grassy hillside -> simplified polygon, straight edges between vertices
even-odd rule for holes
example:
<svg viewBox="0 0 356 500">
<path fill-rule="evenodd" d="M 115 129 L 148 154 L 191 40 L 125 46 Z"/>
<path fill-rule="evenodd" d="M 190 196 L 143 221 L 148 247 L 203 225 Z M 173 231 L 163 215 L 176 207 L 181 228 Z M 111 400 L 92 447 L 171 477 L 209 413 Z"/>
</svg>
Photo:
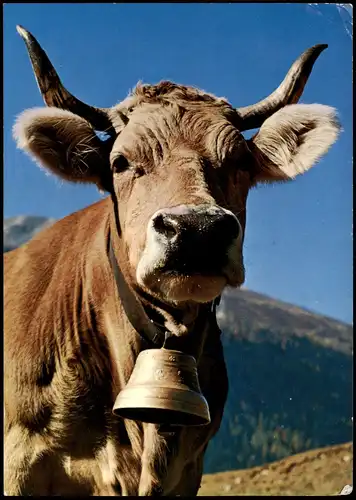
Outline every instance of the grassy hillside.
<svg viewBox="0 0 356 500">
<path fill-rule="evenodd" d="M 246 470 L 233 471 L 221 473 L 204 475 L 198 496 L 265 496 L 270 496 L 274 495 L 281 496 L 322 496 L 339 495 L 345 486 L 353 484 L 353 451 L 351 442 L 347 444 L 310 451 L 306 453 L 295 455 L 269 465 Z"/>
</svg>

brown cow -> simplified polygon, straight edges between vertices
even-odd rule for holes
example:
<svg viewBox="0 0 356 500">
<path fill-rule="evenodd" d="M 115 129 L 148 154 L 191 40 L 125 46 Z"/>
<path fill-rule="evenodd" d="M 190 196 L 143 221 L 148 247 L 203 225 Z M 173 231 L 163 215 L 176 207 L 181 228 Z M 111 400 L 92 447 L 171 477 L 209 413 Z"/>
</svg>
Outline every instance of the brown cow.
<svg viewBox="0 0 356 500">
<path fill-rule="evenodd" d="M 19 145 L 50 171 L 68 181 L 95 183 L 110 194 L 107 198 L 61 220 L 18 249 L 5 255 L 5 491 L 10 495 L 48 494 L 135 495 L 197 495 L 202 475 L 203 458 L 209 441 L 219 428 L 227 394 L 227 377 L 214 304 L 226 285 L 239 286 L 244 280 L 242 249 L 248 189 L 260 182 L 289 180 L 309 169 L 336 140 L 339 128 L 334 109 L 324 105 L 296 105 L 316 59 L 326 45 L 313 46 L 294 63 L 280 87 L 262 102 L 236 110 L 227 101 L 190 87 L 164 82 L 154 85 L 139 85 L 125 101 L 109 110 L 90 107 L 72 96 L 63 86 L 47 57 L 31 34 L 19 26 L 18 30 L 26 43 L 41 92 L 49 108 L 26 110 L 13 128 Z M 170 331 L 178 349 L 196 356 L 201 387 L 210 407 L 211 424 L 205 426 L 172 428 L 120 418 L 111 412 L 117 395 L 127 383 L 139 353 L 146 348 L 162 346 L 164 331 Z M 244 140 L 241 131 L 261 127 L 251 140 Z M 94 131 L 106 131 L 108 139 L 104 140 Z"/>
</svg>

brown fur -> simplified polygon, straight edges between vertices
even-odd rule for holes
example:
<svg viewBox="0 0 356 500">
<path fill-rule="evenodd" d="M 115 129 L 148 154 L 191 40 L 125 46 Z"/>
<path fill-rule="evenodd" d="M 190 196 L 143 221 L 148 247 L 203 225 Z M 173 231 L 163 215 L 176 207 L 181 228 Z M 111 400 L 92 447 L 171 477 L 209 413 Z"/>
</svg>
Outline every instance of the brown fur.
<svg viewBox="0 0 356 500">
<path fill-rule="evenodd" d="M 147 495 L 196 495 L 201 481 L 204 454 L 209 441 L 219 428 L 227 393 L 227 377 L 218 327 L 207 306 L 197 302 L 193 285 L 190 300 L 173 303 L 168 298 L 137 286 L 136 270 L 145 245 L 146 226 L 157 209 L 183 204 L 198 205 L 205 203 L 222 206 L 236 214 L 244 230 L 246 202 L 249 189 L 259 181 L 286 180 L 309 168 L 336 139 L 337 127 L 332 109 L 324 106 L 288 106 L 271 117 L 252 140 L 246 142 L 238 130 L 238 116 L 226 101 L 192 88 L 164 82 L 155 86 L 139 85 L 127 99 L 112 109 L 113 122 L 117 116 L 117 138 L 104 144 L 98 139 L 89 123 L 70 112 L 52 108 L 30 110 L 23 113 L 15 127 L 18 145 L 34 156 L 43 166 L 63 178 L 75 182 L 92 182 L 109 191 L 111 196 L 56 223 L 22 247 L 5 255 L 5 489 L 8 495 L 38 494 Z M 210 425 L 199 428 L 183 428 L 172 436 L 160 435 L 156 425 L 123 420 L 111 414 L 115 398 L 127 383 L 139 352 L 148 346 L 137 332 L 153 329 L 142 293 L 149 297 L 148 301 L 165 319 L 165 325 L 177 335 L 178 347 L 197 356 L 200 386 L 208 401 L 212 420 Z M 121 282 L 118 294 L 108 254 L 110 240 L 120 267 Z M 114 171 L 118 156 L 123 154 L 129 163 L 124 171 Z M 122 126 L 122 113 L 129 121 Z"/>
<path fill-rule="evenodd" d="M 200 360 L 199 372 L 205 372 L 204 364 L 213 362 L 218 378 L 212 383 L 200 375 L 202 390 L 212 392 L 208 398 L 213 418 L 212 423 L 201 431 L 186 428 L 174 438 L 168 467 L 166 438 L 157 436 L 157 426 L 120 420 L 112 415 L 111 410 L 117 394 L 127 382 L 139 352 L 147 346 L 132 327 L 118 299 L 106 249 L 111 216 L 111 199 L 107 199 L 60 221 L 28 244 L 4 256 L 6 269 L 5 282 L 5 348 L 6 362 L 5 385 L 5 491 L 9 494 L 64 494 L 71 492 L 78 494 L 113 494 L 119 491 L 128 494 L 150 494 L 158 486 L 168 493 L 177 489 L 183 494 L 196 494 L 193 484 L 180 481 L 191 467 L 196 467 L 207 439 L 217 431 L 226 394 L 225 367 L 221 352 L 212 362 L 208 354 Z M 218 332 L 213 329 L 211 342 L 219 343 Z M 47 467 L 46 481 L 41 481 L 43 467 Z M 200 446 L 191 447 L 194 438 L 199 438 Z M 63 464 L 69 457 L 71 464 L 70 470 Z M 136 321 L 144 323 L 148 319 L 139 317 Z M 195 486 L 201 481 L 198 471 Z M 214 383 L 219 387 L 214 397 Z"/>
</svg>

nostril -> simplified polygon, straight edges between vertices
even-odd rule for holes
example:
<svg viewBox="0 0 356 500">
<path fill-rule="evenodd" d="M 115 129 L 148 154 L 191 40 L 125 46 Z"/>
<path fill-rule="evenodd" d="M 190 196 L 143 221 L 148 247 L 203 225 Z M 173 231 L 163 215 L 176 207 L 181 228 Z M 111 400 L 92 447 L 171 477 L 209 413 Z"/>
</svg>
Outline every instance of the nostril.
<svg viewBox="0 0 356 500">
<path fill-rule="evenodd" d="M 222 236 L 224 235 L 230 239 L 237 239 L 239 236 L 241 231 L 241 227 L 239 222 L 237 218 L 232 214 L 228 213 L 224 213 L 216 218 L 213 224 L 214 229 L 214 233 Z"/>
<path fill-rule="evenodd" d="M 237 219 L 234 215 L 228 215 L 230 214 L 226 215 L 224 219 L 226 232 L 232 236 L 234 238 L 238 238 L 238 237 L 240 233 L 240 225 Z"/>
<path fill-rule="evenodd" d="M 167 239 L 171 239 L 177 235 L 178 230 L 177 226 L 177 222 L 168 217 L 163 215 L 164 214 L 158 214 L 153 220 L 153 227 L 155 231 L 162 235 L 164 235 Z"/>
</svg>

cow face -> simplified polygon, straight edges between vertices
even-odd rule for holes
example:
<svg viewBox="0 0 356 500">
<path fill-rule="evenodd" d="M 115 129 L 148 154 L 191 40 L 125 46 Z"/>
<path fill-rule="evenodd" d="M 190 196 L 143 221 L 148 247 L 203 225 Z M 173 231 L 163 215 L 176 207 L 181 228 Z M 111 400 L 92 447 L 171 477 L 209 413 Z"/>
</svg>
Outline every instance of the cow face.
<svg viewBox="0 0 356 500">
<path fill-rule="evenodd" d="M 131 108 L 129 120 L 115 141 L 110 156 L 114 190 L 118 200 L 120 225 L 128 250 L 128 257 L 139 285 L 172 301 L 183 301 L 187 300 L 208 301 L 217 296 L 226 284 L 234 286 L 241 285 L 244 279 L 242 248 L 247 193 L 251 183 L 250 173 L 246 168 L 248 149 L 246 143 L 233 122 L 236 117 L 233 109 L 225 102 L 189 88 L 166 83 L 155 86 L 138 87 L 133 96 L 124 103 L 120 109 Z"/>
<path fill-rule="evenodd" d="M 271 182 L 291 179 L 307 170 L 326 152 L 338 135 L 338 126 L 333 108 L 320 105 L 279 104 L 266 112 L 266 102 L 258 103 L 259 118 L 248 108 L 244 116 L 253 128 L 262 122 L 259 132 L 247 142 L 241 134 L 244 112 L 235 109 L 226 101 L 192 88 L 165 82 L 153 86 L 141 85 L 121 104 L 105 112 L 112 137 L 103 143 L 94 131 L 97 123 L 102 124 L 102 110 L 87 107 L 71 95 L 63 100 L 66 91 L 56 79 L 58 90 L 44 93 L 46 103 L 69 108 L 68 101 L 81 115 L 55 108 L 28 110 L 23 113 L 14 127 L 19 146 L 34 155 L 43 166 L 65 179 L 80 182 L 92 182 L 110 191 L 118 207 L 118 234 L 124 244 L 133 279 L 145 290 L 169 302 L 179 303 L 187 301 L 207 302 L 218 296 L 226 285 L 239 286 L 244 282 L 242 247 L 245 224 L 247 196 L 250 188 L 260 182 Z M 310 74 L 310 59 L 316 58 L 315 52 L 310 52 L 308 70 Z M 299 81 L 294 74 L 290 78 L 293 85 Z M 299 67 L 301 78 L 305 85 L 306 79 Z M 300 82 L 295 94 L 301 94 Z M 41 89 L 41 75 L 36 74 Z M 50 64 L 47 58 L 41 66 Z M 52 65 L 50 75 L 56 75 Z"/>
</svg>

